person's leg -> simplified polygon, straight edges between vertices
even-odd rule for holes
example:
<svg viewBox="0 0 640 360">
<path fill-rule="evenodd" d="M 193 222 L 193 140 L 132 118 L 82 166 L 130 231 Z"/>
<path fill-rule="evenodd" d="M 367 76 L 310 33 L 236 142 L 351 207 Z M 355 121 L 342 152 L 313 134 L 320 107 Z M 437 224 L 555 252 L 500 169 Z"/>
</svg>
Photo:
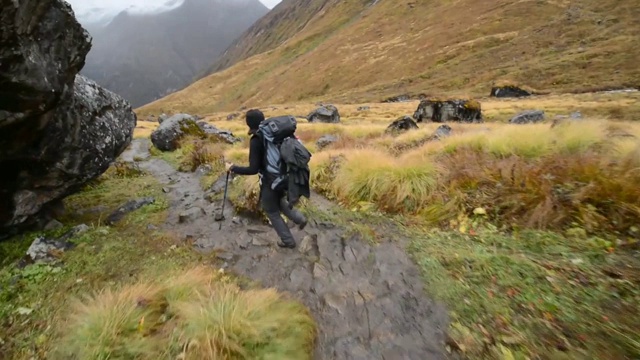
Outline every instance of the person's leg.
<svg viewBox="0 0 640 360">
<path fill-rule="evenodd" d="M 307 221 L 306 217 L 298 210 L 294 208 L 289 208 L 289 204 L 287 200 L 286 201 L 286 196 L 281 196 L 280 201 L 280 210 L 285 216 L 291 220 L 296 224 L 300 226 L 301 230 L 306 225 Z"/>
<path fill-rule="evenodd" d="M 262 187 L 261 194 L 261 203 L 262 207 L 283 244 L 287 247 L 294 247 L 296 244 L 292 234 L 285 222 L 280 213 L 280 196 L 267 185 Z"/>
</svg>

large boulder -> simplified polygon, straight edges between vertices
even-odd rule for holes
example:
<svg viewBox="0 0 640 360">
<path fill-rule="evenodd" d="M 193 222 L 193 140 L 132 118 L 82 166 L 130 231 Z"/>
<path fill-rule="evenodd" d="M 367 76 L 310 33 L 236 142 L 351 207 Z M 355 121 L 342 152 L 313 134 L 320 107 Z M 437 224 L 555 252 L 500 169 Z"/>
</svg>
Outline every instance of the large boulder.
<svg viewBox="0 0 640 360">
<path fill-rule="evenodd" d="M 198 127 L 208 135 L 213 136 L 218 139 L 227 143 L 232 144 L 243 141 L 239 138 L 235 137 L 231 131 L 218 129 L 217 127 L 204 121 L 197 122 Z"/>
<path fill-rule="evenodd" d="M 412 118 L 408 116 L 402 116 L 389 125 L 385 131 L 385 133 L 398 134 L 396 133 L 405 132 L 411 130 L 415 130 L 419 128 Z"/>
<path fill-rule="evenodd" d="M 491 89 L 490 97 L 507 98 L 515 97 L 515 98 L 532 96 L 529 92 L 516 86 L 510 85 L 505 86 L 496 86 Z"/>
<path fill-rule="evenodd" d="M 541 122 L 545 120 L 545 115 L 544 111 L 540 110 L 528 110 L 530 111 L 525 111 L 518 114 L 509 120 L 511 124 L 525 124 L 536 123 Z"/>
<path fill-rule="evenodd" d="M 308 121 L 313 123 L 317 122 L 328 123 L 339 123 L 341 119 L 340 120 L 340 115 L 338 109 L 333 105 L 325 105 L 319 107 L 310 113 L 307 117 Z"/>
<path fill-rule="evenodd" d="M 470 123 L 479 123 L 483 122 L 481 105 L 478 101 L 472 100 L 451 99 L 447 100 L 426 99 L 421 101 L 412 117 L 419 123 L 425 121 L 431 121 L 440 123 L 450 121 Z"/>
<path fill-rule="evenodd" d="M 22 1 L 0 0 L 0 158 L 0 234 L 6 234 L 36 223 L 48 207 L 80 189 L 85 184 L 101 175 L 130 143 L 137 119 L 129 104 L 120 97 L 98 86 L 93 82 L 77 74 L 83 66 L 85 57 L 90 48 L 90 39 L 87 33 L 77 22 L 69 5 L 61 0 L 28 0 Z"/>
<path fill-rule="evenodd" d="M 0 0 L 0 133 L 11 133 L 3 127 L 22 122 L 30 122 L 32 127 L 41 128 L 36 116 L 46 113 L 55 107 L 72 87 L 75 77 L 84 65 L 86 56 L 91 47 L 89 35 L 74 18 L 71 8 L 66 2 L 55 0 Z M 38 134 L 31 134 L 31 141 Z"/>
<path fill-rule="evenodd" d="M 151 141 L 156 148 L 162 151 L 173 151 L 178 148 L 180 139 L 187 135 L 192 135 L 204 137 L 205 133 L 197 124 L 195 120 L 191 115 L 185 114 L 177 114 L 164 121 L 151 135 Z"/>
</svg>

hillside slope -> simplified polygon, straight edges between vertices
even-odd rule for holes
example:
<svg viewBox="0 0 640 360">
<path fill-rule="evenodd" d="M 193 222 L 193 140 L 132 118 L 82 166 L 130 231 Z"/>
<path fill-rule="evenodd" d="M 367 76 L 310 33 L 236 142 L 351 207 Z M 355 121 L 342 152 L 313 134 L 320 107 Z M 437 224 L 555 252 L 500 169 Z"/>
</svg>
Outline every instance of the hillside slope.
<svg viewBox="0 0 640 360">
<path fill-rule="evenodd" d="M 515 82 L 540 90 L 556 92 L 584 91 L 594 89 L 640 85 L 640 71 L 636 63 L 640 50 L 636 45 L 640 24 L 640 9 L 631 3 L 612 0 L 553 1 L 513 0 L 482 1 L 462 0 L 451 1 L 439 0 L 412 1 L 404 0 L 379 0 L 313 1 L 315 12 L 307 23 L 299 14 L 310 14 L 305 11 L 283 12 L 283 9 L 293 9 L 309 0 L 286 0 L 276 9 L 291 18 L 279 22 L 268 19 L 276 13 L 264 18 L 230 49 L 216 66 L 221 69 L 239 59 L 247 58 L 224 70 L 205 77 L 187 88 L 139 109 L 141 114 L 172 110 L 205 112 L 234 109 L 242 105 L 318 100 L 329 101 L 378 101 L 386 97 L 405 93 L 414 94 L 486 96 L 495 81 Z M 267 44 L 260 48 L 261 41 L 253 34 L 261 34 Z M 297 28 L 301 29 L 294 36 L 289 35 Z"/>
<path fill-rule="evenodd" d="M 105 27 L 88 26 L 93 39 L 93 47 L 88 56 L 86 65 L 82 72 L 103 86 L 125 97 L 135 106 L 140 106 L 188 85 L 221 54 L 228 45 L 255 21 L 269 11 L 259 0 L 226 1 L 222 0 L 186 0 L 180 7 L 163 13 L 148 15 L 133 15 L 123 11 Z"/>
</svg>

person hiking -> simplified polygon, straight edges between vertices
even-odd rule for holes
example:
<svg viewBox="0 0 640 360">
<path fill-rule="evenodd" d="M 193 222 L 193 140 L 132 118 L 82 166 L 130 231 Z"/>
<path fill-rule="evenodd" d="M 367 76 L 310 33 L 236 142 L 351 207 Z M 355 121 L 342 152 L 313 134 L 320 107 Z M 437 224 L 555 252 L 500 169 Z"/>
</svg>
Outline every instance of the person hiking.
<svg viewBox="0 0 640 360">
<path fill-rule="evenodd" d="M 287 199 L 293 191 L 296 201 L 300 194 L 308 196 L 308 192 L 302 191 L 295 184 L 293 179 L 300 176 L 291 176 L 290 179 L 284 180 L 279 176 L 274 175 L 273 171 L 268 171 L 269 161 L 267 154 L 264 130 L 260 130 L 260 126 L 265 120 L 264 114 L 259 110 L 253 109 L 246 112 L 246 123 L 249 128 L 250 142 L 249 167 L 241 167 L 229 162 L 224 163 L 227 172 L 239 175 L 251 175 L 260 174 L 260 203 L 267 216 L 280 239 L 277 245 L 282 248 L 288 248 L 292 249 L 296 247 L 296 242 L 289 228 L 280 214 L 283 214 L 297 225 L 302 231 L 307 224 L 307 219 L 301 212 L 293 208 L 293 205 Z M 299 154 L 292 150 L 289 144 L 287 154 Z M 281 145 L 284 151 L 286 145 Z M 306 181 L 308 187 L 308 175 Z M 277 182 L 276 186 L 272 185 Z"/>
</svg>

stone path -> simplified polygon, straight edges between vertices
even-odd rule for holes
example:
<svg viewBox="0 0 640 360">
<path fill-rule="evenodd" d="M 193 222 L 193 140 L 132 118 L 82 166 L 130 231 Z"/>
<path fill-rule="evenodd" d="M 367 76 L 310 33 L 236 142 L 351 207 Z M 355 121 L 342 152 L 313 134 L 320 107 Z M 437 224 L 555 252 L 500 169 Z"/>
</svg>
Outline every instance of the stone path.
<svg viewBox="0 0 640 360">
<path fill-rule="evenodd" d="M 138 163 L 142 169 L 154 175 L 166 188 L 170 202 L 170 214 L 165 228 L 192 240 L 199 251 L 217 251 L 229 270 L 252 279 L 265 286 L 288 292 L 301 301 L 310 309 L 319 326 L 319 336 L 314 359 L 412 359 L 446 359 L 448 355 L 444 348 L 444 335 L 448 322 L 446 310 L 426 297 L 417 268 L 403 251 L 403 241 L 386 241 L 373 245 L 346 234 L 345 230 L 331 224 L 310 222 L 304 232 L 293 230 L 299 244 L 297 250 L 281 249 L 276 246 L 277 235 L 271 228 L 259 222 L 234 216 L 228 203 L 222 230 L 213 219 L 221 204 L 213 204 L 206 200 L 197 173 L 179 173 L 163 160 L 150 157 L 148 150 L 150 142 L 138 139 L 134 141 L 121 158 L 126 161 L 143 160 Z"/>
</svg>

